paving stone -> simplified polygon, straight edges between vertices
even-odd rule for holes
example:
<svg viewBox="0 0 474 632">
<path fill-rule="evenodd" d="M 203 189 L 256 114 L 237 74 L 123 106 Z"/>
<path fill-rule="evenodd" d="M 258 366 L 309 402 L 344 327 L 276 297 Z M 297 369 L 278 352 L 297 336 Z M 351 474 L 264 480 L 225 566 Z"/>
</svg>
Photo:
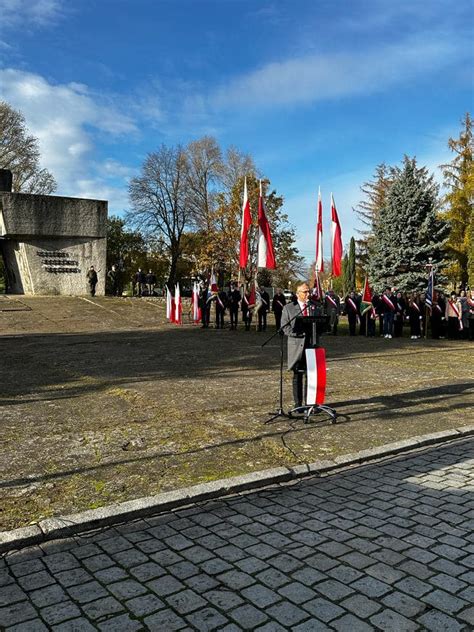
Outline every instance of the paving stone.
<svg viewBox="0 0 474 632">
<path fill-rule="evenodd" d="M 418 624 L 408 619 L 397 612 L 389 609 L 386 609 L 370 618 L 370 622 L 381 629 L 388 632 L 411 632 L 418 629 Z"/>
<path fill-rule="evenodd" d="M 131 543 L 127 539 L 122 536 L 117 536 L 109 538 L 100 541 L 100 547 L 108 553 L 111 554 L 131 548 Z"/>
<path fill-rule="evenodd" d="M 282 601 L 266 609 L 266 612 L 279 623 L 285 627 L 293 626 L 309 618 L 308 612 L 297 606 L 286 601 Z"/>
<path fill-rule="evenodd" d="M 373 627 L 369 625 L 360 619 L 351 614 L 347 614 L 339 619 L 335 621 L 331 624 L 333 628 L 340 632 L 348 632 L 349 630 L 352 632 L 366 632 L 373 631 Z"/>
<path fill-rule="evenodd" d="M 205 600 L 200 597 L 197 593 L 189 589 L 185 590 L 167 597 L 166 600 L 171 607 L 181 615 L 187 614 L 205 606 L 206 604 Z"/>
<path fill-rule="evenodd" d="M 306 585 L 311 587 L 319 582 L 328 579 L 327 575 L 324 574 L 310 567 L 305 567 L 292 573 L 291 578 Z"/>
<path fill-rule="evenodd" d="M 286 632 L 286 628 L 282 627 L 279 623 L 272 621 L 261 626 L 256 629 L 256 632 Z M 295 630 L 295 627 L 291 629 Z"/>
<path fill-rule="evenodd" d="M 349 566 L 340 565 L 326 571 L 329 576 L 345 584 L 349 584 L 359 578 L 363 576 L 363 573 Z"/>
<path fill-rule="evenodd" d="M 183 560 L 183 558 L 179 555 L 173 551 L 164 549 L 152 554 L 150 558 L 158 564 L 165 567 L 175 564 Z"/>
<path fill-rule="evenodd" d="M 466 621 L 471 627 L 471 629 L 474 629 L 474 606 L 471 607 L 466 609 L 459 613 L 458 613 L 457 617 L 463 621 Z"/>
<path fill-rule="evenodd" d="M 264 543 L 259 544 L 250 546 L 246 549 L 246 553 L 260 559 L 265 560 L 273 556 L 275 556 L 279 553 L 278 549 Z"/>
<path fill-rule="evenodd" d="M 6 632 L 48 632 L 49 628 L 39 619 L 30 619 L 29 621 L 22 623 L 17 624 L 10 627 L 6 628 Z"/>
<path fill-rule="evenodd" d="M 47 624 L 52 625 L 58 624 L 69 619 L 80 617 L 81 613 L 77 605 L 70 601 L 64 601 L 64 602 L 46 607 L 41 610 L 40 614 Z"/>
<path fill-rule="evenodd" d="M 345 613 L 346 611 L 338 605 L 332 602 L 322 598 L 317 598 L 304 604 L 303 608 L 320 620 L 324 621 L 325 623 L 329 622 Z"/>
<path fill-rule="evenodd" d="M 37 618 L 37 613 L 30 603 L 26 602 L 20 602 L 0 608 L 0 625 L 5 626 L 5 627 L 20 623 L 27 621 L 31 619 Z"/>
<path fill-rule="evenodd" d="M 68 587 L 67 590 L 72 599 L 82 604 L 99 598 L 108 596 L 107 591 L 96 581 L 92 581 L 84 584 Z"/>
<path fill-rule="evenodd" d="M 137 632 L 145 629 L 141 622 L 133 619 L 127 614 L 124 614 L 117 616 L 98 624 L 99 629 L 103 632 Z"/>
<path fill-rule="evenodd" d="M 115 562 L 112 558 L 105 554 L 98 555 L 92 556 L 86 558 L 82 560 L 82 564 L 92 573 L 99 570 L 109 567 L 114 566 Z"/>
<path fill-rule="evenodd" d="M 162 610 L 143 619 L 148 630 L 170 632 L 181 630 L 186 626 L 185 621 L 171 610 L 168 609 Z"/>
<path fill-rule="evenodd" d="M 96 628 L 83 617 L 79 617 L 74 619 L 66 621 L 60 624 L 53 627 L 54 632 L 96 632 Z"/>
<path fill-rule="evenodd" d="M 88 581 L 92 580 L 92 576 L 88 572 L 81 568 L 65 571 L 54 574 L 56 579 L 63 587 L 74 586 L 74 585 L 87 583 Z"/>
<path fill-rule="evenodd" d="M 40 608 L 58 603 L 67 599 L 67 596 L 62 587 L 58 584 L 54 584 L 49 586 L 48 586 L 30 593 L 29 598 L 36 607 Z"/>
<path fill-rule="evenodd" d="M 255 583 L 256 581 L 253 577 L 246 573 L 240 571 L 232 570 L 224 573 L 218 576 L 219 581 L 231 588 L 236 590 L 240 590 Z"/>
<path fill-rule="evenodd" d="M 126 608 L 114 598 L 110 596 L 84 604 L 81 606 L 89 619 L 96 620 L 122 611 Z"/>
<path fill-rule="evenodd" d="M 136 617 L 141 618 L 166 607 L 166 604 L 153 594 L 147 594 L 136 597 L 125 602 L 125 605 Z"/>
<path fill-rule="evenodd" d="M 288 575 L 281 572 L 276 569 L 270 569 L 270 568 L 259 573 L 255 576 L 257 580 L 261 582 L 267 586 L 271 588 L 276 589 L 284 585 L 290 581 Z"/>
<path fill-rule="evenodd" d="M 0 590 L 0 607 L 10 605 L 27 599 L 27 595 L 17 584 L 13 583 L 2 587 Z"/>
<path fill-rule="evenodd" d="M 252 557 L 236 561 L 235 564 L 239 569 L 250 574 L 253 574 L 265 569 L 269 568 L 268 564 L 257 558 Z"/>
<path fill-rule="evenodd" d="M 332 579 L 318 583 L 315 589 L 320 593 L 331 599 L 338 601 L 346 597 L 354 591 L 352 587 L 346 586 L 340 582 Z"/>
<path fill-rule="evenodd" d="M 454 614 L 469 604 L 466 601 L 458 598 L 446 592 L 439 590 L 435 590 L 421 598 L 424 602 L 428 603 L 437 609 L 445 612 L 448 614 Z"/>
<path fill-rule="evenodd" d="M 142 584 L 134 580 L 131 579 L 127 580 L 121 581 L 108 585 L 108 589 L 113 595 L 119 599 L 129 599 L 147 592 L 147 588 Z"/>
<path fill-rule="evenodd" d="M 49 572 L 44 571 L 40 571 L 32 574 L 22 576 L 18 578 L 18 582 L 22 588 L 26 591 L 31 591 L 55 583 L 55 580 Z"/>
<path fill-rule="evenodd" d="M 79 563 L 76 557 L 74 557 L 71 553 L 67 552 L 61 552 L 53 554 L 49 554 L 42 559 L 44 563 L 52 573 L 55 573 L 66 570 L 79 567 Z"/>
<path fill-rule="evenodd" d="M 219 586 L 219 582 L 205 573 L 199 573 L 199 574 L 184 580 L 185 584 L 191 588 L 199 592 L 203 592 L 207 590 L 211 590 L 216 587 Z"/>
<path fill-rule="evenodd" d="M 71 549 L 70 553 L 80 560 L 84 559 L 91 556 L 101 554 L 103 551 L 99 547 L 94 544 L 84 544 L 84 545 Z"/>
<path fill-rule="evenodd" d="M 207 601 L 220 610 L 226 611 L 231 610 L 244 603 L 244 601 L 236 592 L 226 589 L 214 589 L 204 593 L 203 596 Z M 247 591 L 251 590 L 251 588 L 242 590 L 242 594 L 247 598 L 249 598 Z M 260 588 L 263 590 L 269 590 L 262 587 L 255 586 L 255 588 Z M 262 607 L 260 604 L 256 603 L 257 606 Z M 252 601 L 254 600 L 250 599 L 248 600 Z"/>
<path fill-rule="evenodd" d="M 445 574 L 437 574 L 439 575 L 432 576 L 429 581 L 436 586 L 445 590 L 452 593 L 458 593 L 459 591 L 467 586 L 466 582 L 462 581 L 458 578 L 453 577 Z"/>
<path fill-rule="evenodd" d="M 146 583 L 146 586 L 160 597 L 164 597 L 179 591 L 185 588 L 184 584 L 172 576 L 170 575 L 166 575 Z"/>
<path fill-rule="evenodd" d="M 232 565 L 225 561 L 217 558 L 213 558 L 200 564 L 201 568 L 210 575 L 217 575 L 223 572 L 232 570 Z"/>
<path fill-rule="evenodd" d="M 381 609 L 381 605 L 363 595 L 357 594 L 349 597 L 340 603 L 341 607 L 349 610 L 360 618 L 365 619 L 369 617 Z"/>
<path fill-rule="evenodd" d="M 426 604 L 421 601 L 417 600 L 406 594 L 398 591 L 394 591 L 382 599 L 382 603 L 386 605 L 389 608 L 411 619 L 426 610 L 427 608 Z"/>
<path fill-rule="evenodd" d="M 232 627 L 220 628 L 229 620 L 216 610 L 212 608 L 208 607 L 188 615 L 185 617 L 192 625 L 196 629 L 200 632 L 207 632 L 219 628 L 224 632 L 224 629 L 230 631 Z M 239 630 L 241 628 L 235 628 L 235 630 Z"/>
<path fill-rule="evenodd" d="M 413 577 L 407 577 L 394 585 L 394 588 L 398 588 L 400 590 L 405 592 L 414 597 L 418 598 L 429 592 L 432 588 L 430 585 L 417 579 Z"/>
<path fill-rule="evenodd" d="M 423 630 L 438 632 L 444 631 L 449 632 L 462 632 L 466 625 L 457 621 L 453 618 L 437 610 L 432 610 L 420 616 L 416 621 L 420 626 L 421 624 Z"/>
<path fill-rule="evenodd" d="M 292 627 L 292 632 L 326 632 L 332 630 L 322 622 L 315 619 L 311 619 Z"/>
<path fill-rule="evenodd" d="M 387 593 L 391 590 L 391 586 L 375 578 L 367 576 L 368 577 L 363 577 L 357 580 L 351 584 L 351 588 L 358 591 L 364 594 L 369 597 L 379 597 Z M 318 585 L 318 591 L 320 586 Z"/>
<path fill-rule="evenodd" d="M 130 574 L 134 576 L 138 581 L 145 582 L 161 576 L 167 573 L 163 567 L 154 562 L 148 562 L 137 566 L 135 566 L 129 570 Z"/>
<path fill-rule="evenodd" d="M 382 581 L 391 584 L 402 579 L 406 574 L 385 564 L 381 563 L 374 564 L 376 565 L 364 568 L 364 572 L 371 576 L 381 580 Z"/>
<path fill-rule="evenodd" d="M 33 573 L 45 570 L 45 566 L 42 559 L 34 559 L 24 562 L 16 563 L 10 566 L 10 573 L 16 577 L 20 577 L 25 575 L 29 575 Z"/>
<path fill-rule="evenodd" d="M 214 557 L 214 553 L 200 546 L 193 546 L 191 547 L 180 551 L 182 556 L 193 563 L 196 564 L 212 559 Z"/>
<path fill-rule="evenodd" d="M 117 566 L 113 566 L 94 572 L 94 577 L 99 581 L 104 584 L 109 584 L 121 580 L 129 578 L 128 573 L 123 569 Z"/>
</svg>

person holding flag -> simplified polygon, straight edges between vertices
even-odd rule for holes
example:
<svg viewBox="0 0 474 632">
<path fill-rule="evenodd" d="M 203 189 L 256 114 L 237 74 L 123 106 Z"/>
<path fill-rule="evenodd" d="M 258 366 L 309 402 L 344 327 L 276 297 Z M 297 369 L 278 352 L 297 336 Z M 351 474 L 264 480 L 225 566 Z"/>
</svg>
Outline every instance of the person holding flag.
<svg viewBox="0 0 474 632">
<path fill-rule="evenodd" d="M 355 293 L 353 289 L 346 298 L 345 301 L 344 311 L 347 316 L 349 325 L 349 336 L 356 336 L 356 325 L 359 320 L 360 312 L 359 299 Z"/>
<path fill-rule="evenodd" d="M 230 315 L 230 330 L 237 330 L 238 321 L 238 317 L 239 307 L 242 297 L 236 283 L 232 281 L 230 288 L 230 290 L 227 297 Z"/>
</svg>

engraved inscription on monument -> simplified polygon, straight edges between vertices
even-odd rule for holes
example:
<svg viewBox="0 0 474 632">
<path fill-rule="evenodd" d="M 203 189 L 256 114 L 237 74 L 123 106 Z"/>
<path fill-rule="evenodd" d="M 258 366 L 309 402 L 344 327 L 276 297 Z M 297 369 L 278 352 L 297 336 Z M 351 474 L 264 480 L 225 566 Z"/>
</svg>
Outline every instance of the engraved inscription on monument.
<svg viewBox="0 0 474 632">
<path fill-rule="evenodd" d="M 42 267 L 49 273 L 80 273 L 81 269 L 78 266 L 78 261 L 70 258 L 71 254 L 60 251 L 43 251 L 37 250 L 36 252 L 37 256 L 41 258 Z"/>
</svg>

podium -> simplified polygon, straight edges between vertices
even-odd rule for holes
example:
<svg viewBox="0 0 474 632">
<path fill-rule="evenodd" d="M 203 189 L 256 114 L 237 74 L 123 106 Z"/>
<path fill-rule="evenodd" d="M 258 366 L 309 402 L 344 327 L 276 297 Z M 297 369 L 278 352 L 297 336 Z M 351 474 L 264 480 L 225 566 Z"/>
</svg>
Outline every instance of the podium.
<svg viewBox="0 0 474 632">
<path fill-rule="evenodd" d="M 300 315 L 305 333 L 310 342 L 305 345 L 306 367 L 300 371 L 306 374 L 306 404 L 292 409 L 287 413 L 290 417 L 303 414 L 304 423 L 309 423 L 310 418 L 314 415 L 321 413 L 328 415 L 332 423 L 336 422 L 337 413 L 334 409 L 324 404 L 326 380 L 326 365 L 325 350 L 320 345 L 320 336 L 327 331 L 329 320 L 322 307 L 310 302 L 308 308 L 310 313 L 306 316 Z"/>
</svg>

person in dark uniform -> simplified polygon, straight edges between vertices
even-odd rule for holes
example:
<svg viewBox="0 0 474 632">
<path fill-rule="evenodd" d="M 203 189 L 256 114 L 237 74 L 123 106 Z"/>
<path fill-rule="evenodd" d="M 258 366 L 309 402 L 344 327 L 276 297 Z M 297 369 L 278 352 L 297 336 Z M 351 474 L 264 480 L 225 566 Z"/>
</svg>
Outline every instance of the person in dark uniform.
<svg viewBox="0 0 474 632">
<path fill-rule="evenodd" d="M 414 340 L 421 338 L 421 323 L 422 319 L 421 310 L 418 297 L 416 293 L 412 292 L 408 302 L 408 314 L 409 318 L 411 339 Z"/>
<path fill-rule="evenodd" d="M 152 272 L 151 268 L 146 275 L 145 280 L 148 292 L 148 296 L 153 296 L 157 280 L 156 275 Z"/>
<path fill-rule="evenodd" d="M 237 330 L 238 320 L 238 315 L 240 302 L 242 298 L 240 292 L 237 288 L 236 284 L 232 282 L 228 296 L 228 302 L 230 317 L 230 330 Z"/>
<path fill-rule="evenodd" d="M 134 274 L 134 295 L 141 297 L 145 288 L 146 280 L 146 276 L 142 269 L 138 267 L 138 271 Z"/>
<path fill-rule="evenodd" d="M 306 322 L 303 318 L 298 316 L 304 316 L 308 307 L 310 291 L 308 284 L 304 283 L 298 286 L 296 293 L 296 300 L 286 304 L 282 311 L 281 325 L 284 333 L 288 341 L 288 370 L 293 370 L 293 380 L 292 380 L 294 404 L 295 408 L 303 405 L 303 388 L 306 377 L 306 361 L 305 350 L 311 345 L 312 326 L 310 322 Z"/>
<path fill-rule="evenodd" d="M 286 304 L 286 300 L 281 288 L 277 288 L 277 289 L 272 301 L 272 310 L 274 314 L 275 319 L 276 329 L 279 330 L 281 326 L 281 317 L 283 309 Z"/>
<path fill-rule="evenodd" d="M 433 301 L 431 309 L 430 319 L 431 329 L 431 334 L 433 339 L 440 339 L 442 335 L 443 321 L 444 320 L 445 308 L 446 308 L 445 303 L 439 292 L 433 291 Z"/>
<path fill-rule="evenodd" d="M 242 298 L 241 305 L 242 319 L 245 325 L 245 330 L 249 332 L 253 315 L 253 306 L 250 305 L 250 292 L 244 292 Z"/>
<path fill-rule="evenodd" d="M 208 328 L 210 319 L 210 307 L 212 301 L 208 300 L 209 296 L 208 288 L 206 284 L 202 284 L 200 287 L 199 298 L 199 306 L 201 310 L 201 318 L 202 328 Z"/>
<path fill-rule="evenodd" d="M 328 333 L 332 333 L 333 335 L 337 335 L 337 331 L 339 319 L 340 305 L 340 301 L 339 297 L 335 294 L 334 290 L 330 289 L 327 293 L 325 299 L 326 308 L 328 316 L 329 316 Z"/>
<path fill-rule="evenodd" d="M 90 266 L 86 276 L 89 287 L 90 294 L 93 298 L 95 296 L 96 288 L 97 282 L 98 284 L 98 278 L 97 273 L 94 268 L 94 266 Z"/>
<path fill-rule="evenodd" d="M 353 289 L 346 298 L 344 306 L 344 311 L 347 316 L 349 325 L 349 333 L 352 337 L 356 335 L 356 326 L 360 316 L 360 302 Z"/>
<path fill-rule="evenodd" d="M 260 287 L 259 290 L 260 295 L 261 303 L 260 307 L 258 311 L 258 331 L 265 331 L 267 324 L 267 314 L 270 308 L 270 297 L 263 287 Z"/>
<path fill-rule="evenodd" d="M 397 292 L 395 298 L 395 311 L 394 315 L 393 336 L 396 337 L 403 337 L 403 326 L 405 315 L 406 309 L 406 305 L 405 300 L 401 292 Z"/>
<path fill-rule="evenodd" d="M 119 289 L 119 272 L 115 264 L 113 264 L 110 271 L 108 272 L 107 276 L 109 280 L 110 286 L 110 290 L 113 296 L 120 296 Z"/>
<path fill-rule="evenodd" d="M 225 291 L 220 291 L 215 295 L 216 311 L 216 329 L 224 329 L 224 317 L 227 306 L 227 295 Z"/>
</svg>

